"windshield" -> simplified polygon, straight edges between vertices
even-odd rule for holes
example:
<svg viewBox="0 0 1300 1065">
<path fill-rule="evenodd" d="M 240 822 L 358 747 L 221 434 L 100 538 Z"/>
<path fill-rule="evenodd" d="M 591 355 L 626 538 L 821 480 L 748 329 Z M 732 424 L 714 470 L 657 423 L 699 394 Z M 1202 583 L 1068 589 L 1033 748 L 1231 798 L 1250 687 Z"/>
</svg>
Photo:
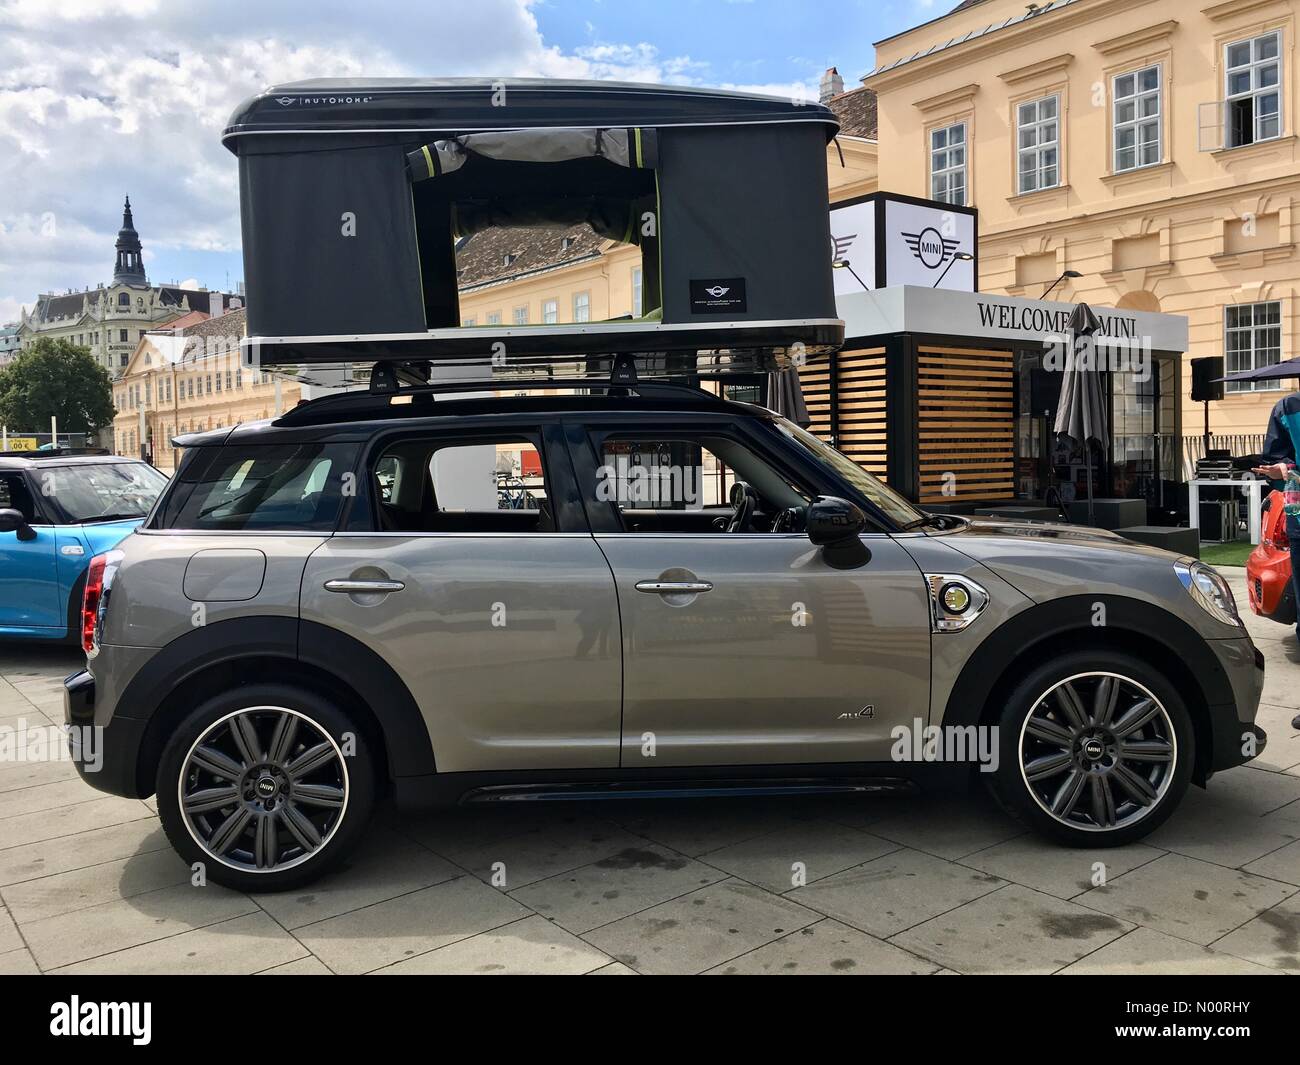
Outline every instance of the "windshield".
<svg viewBox="0 0 1300 1065">
<path fill-rule="evenodd" d="M 830 467 L 841 478 L 847 481 L 885 514 L 899 525 L 906 525 L 924 517 L 923 513 L 848 457 L 807 431 L 783 418 L 778 417 L 774 420 L 780 431 L 799 446 L 821 465 Z"/>
<path fill-rule="evenodd" d="M 85 464 L 46 467 L 33 473 L 43 498 L 51 504 L 59 519 L 66 524 L 145 517 L 168 479 L 146 462 L 125 463 Z"/>
</svg>

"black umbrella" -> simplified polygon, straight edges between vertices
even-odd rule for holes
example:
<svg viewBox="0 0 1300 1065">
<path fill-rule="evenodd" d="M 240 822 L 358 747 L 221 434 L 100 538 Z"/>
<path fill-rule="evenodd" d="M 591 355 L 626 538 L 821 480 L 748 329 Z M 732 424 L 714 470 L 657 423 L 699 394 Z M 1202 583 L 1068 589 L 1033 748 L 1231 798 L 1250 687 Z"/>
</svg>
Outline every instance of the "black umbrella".
<svg viewBox="0 0 1300 1065">
<path fill-rule="evenodd" d="M 1270 380 L 1300 377 L 1300 357 L 1295 357 L 1272 365 L 1229 374 L 1215 380 L 1224 382 Z"/>
<path fill-rule="evenodd" d="M 803 395 L 798 371 L 793 367 L 788 366 L 782 369 L 770 372 L 768 376 L 768 405 L 771 410 L 804 428 L 808 428 L 812 424 Z"/>
<path fill-rule="evenodd" d="M 1079 303 L 1072 311 L 1069 322 L 1069 349 L 1054 429 L 1056 433 L 1071 439 L 1081 445 L 1084 452 L 1087 481 L 1088 521 L 1091 526 L 1095 521 L 1091 460 L 1091 442 L 1096 441 L 1104 454 L 1108 452 L 1109 439 L 1105 407 L 1105 395 L 1100 374 L 1094 367 L 1096 360 L 1096 334 L 1101 328 L 1100 320 L 1086 303 Z M 1087 361 L 1088 366 L 1080 366 L 1080 361 Z"/>
</svg>

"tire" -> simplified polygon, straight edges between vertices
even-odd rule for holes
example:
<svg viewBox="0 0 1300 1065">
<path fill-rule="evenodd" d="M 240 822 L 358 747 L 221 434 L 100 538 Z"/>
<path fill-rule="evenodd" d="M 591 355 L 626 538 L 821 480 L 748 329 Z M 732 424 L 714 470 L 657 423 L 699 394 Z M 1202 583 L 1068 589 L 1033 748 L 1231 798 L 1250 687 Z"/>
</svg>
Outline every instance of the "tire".
<svg viewBox="0 0 1300 1065">
<path fill-rule="evenodd" d="M 174 731 L 160 757 L 156 787 L 160 819 L 173 848 L 190 864 L 203 863 L 208 880 L 243 892 L 280 891 L 303 886 L 339 865 L 361 838 L 375 802 L 375 760 L 364 730 L 342 709 L 312 692 L 282 684 L 254 684 L 213 697 L 188 715 Z"/>
<path fill-rule="evenodd" d="M 1038 832 L 1066 845 L 1085 848 L 1120 846 L 1146 836 L 1169 817 L 1186 791 L 1195 759 L 1194 732 L 1190 715 L 1179 693 L 1163 674 L 1133 656 L 1106 649 L 1080 650 L 1055 658 L 1025 675 L 1011 691 L 999 721 L 999 765 L 991 784 L 1001 804 Z"/>
</svg>

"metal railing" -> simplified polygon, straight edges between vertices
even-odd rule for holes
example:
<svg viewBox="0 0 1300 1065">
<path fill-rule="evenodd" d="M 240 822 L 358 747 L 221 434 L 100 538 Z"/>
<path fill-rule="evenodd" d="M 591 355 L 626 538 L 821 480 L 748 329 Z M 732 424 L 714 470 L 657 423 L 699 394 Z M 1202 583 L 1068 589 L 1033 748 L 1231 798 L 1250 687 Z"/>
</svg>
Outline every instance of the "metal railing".
<svg viewBox="0 0 1300 1065">
<path fill-rule="evenodd" d="M 1263 451 L 1265 434 L 1211 434 L 1209 447 L 1213 450 L 1227 450 L 1233 457 L 1259 454 Z M 1205 439 L 1203 435 L 1182 437 L 1183 479 L 1191 479 L 1194 475 L 1196 462 L 1206 455 Z"/>
</svg>

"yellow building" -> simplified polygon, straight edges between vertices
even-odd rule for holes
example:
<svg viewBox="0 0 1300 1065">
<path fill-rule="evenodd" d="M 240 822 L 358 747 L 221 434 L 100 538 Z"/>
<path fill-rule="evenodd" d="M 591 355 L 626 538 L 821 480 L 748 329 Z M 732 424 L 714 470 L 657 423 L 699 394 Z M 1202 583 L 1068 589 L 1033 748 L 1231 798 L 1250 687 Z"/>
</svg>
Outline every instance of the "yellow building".
<svg viewBox="0 0 1300 1065">
<path fill-rule="evenodd" d="M 1019 0 L 966 0 L 950 13 L 876 44 L 876 68 L 862 80 L 878 96 L 880 189 L 972 205 L 979 209 L 980 287 L 987 292 L 1038 297 L 1069 269 L 1083 276 L 1060 282 L 1053 298 L 1186 315 L 1190 321 L 1190 357 L 1225 355 L 1229 373 L 1294 357 L 1298 325 L 1295 205 L 1300 192 L 1297 131 L 1296 0 L 1056 0 L 1034 6 Z M 1284 385 L 1229 385 L 1225 400 L 1210 405 L 1215 434 L 1263 434 L 1269 410 Z M 1182 373 L 1183 424 L 1188 434 L 1201 430 L 1201 407 L 1188 399 L 1191 374 Z"/>
<path fill-rule="evenodd" d="M 166 473 L 174 471 L 176 455 L 170 441 L 175 435 L 271 417 L 295 406 L 300 398 L 301 386 L 290 376 L 241 368 L 238 348 L 245 331 L 246 311 L 239 309 L 205 320 L 184 319 L 178 328 L 146 332 L 137 345 L 120 379 L 114 383 L 114 401 L 118 412 L 113 422 L 113 449 L 117 454 L 144 457 Z"/>
</svg>

